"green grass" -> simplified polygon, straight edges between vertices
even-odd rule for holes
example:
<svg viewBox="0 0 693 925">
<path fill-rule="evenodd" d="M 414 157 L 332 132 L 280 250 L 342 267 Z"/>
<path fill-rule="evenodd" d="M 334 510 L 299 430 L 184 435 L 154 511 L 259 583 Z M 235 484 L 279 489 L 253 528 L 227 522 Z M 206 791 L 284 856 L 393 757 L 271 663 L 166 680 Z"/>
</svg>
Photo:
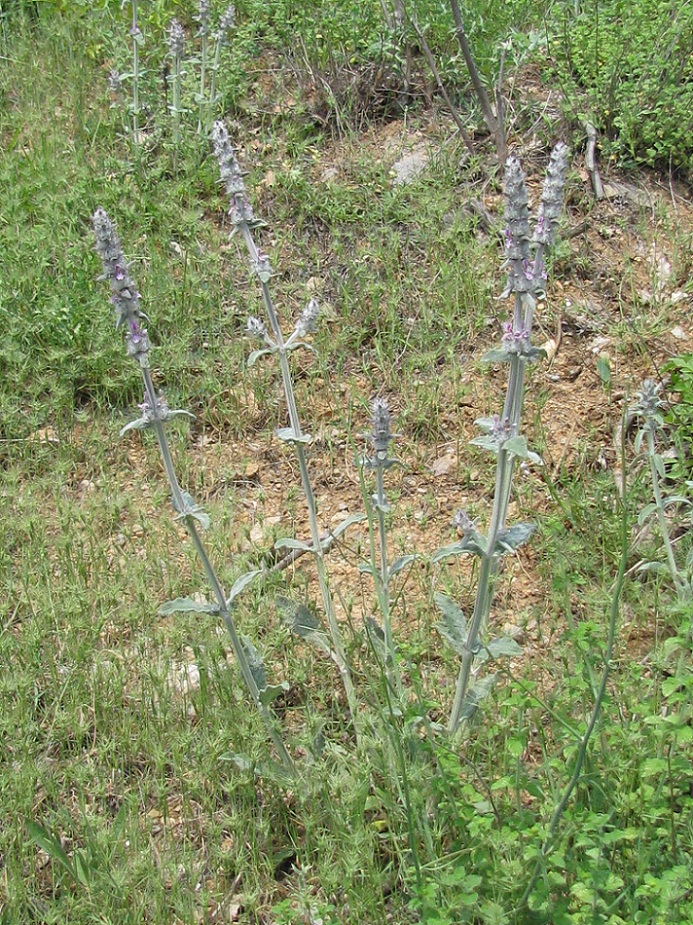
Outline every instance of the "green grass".
<svg viewBox="0 0 693 925">
<path fill-rule="evenodd" d="M 499 577 L 497 622 L 517 623 L 527 636 L 528 657 L 503 676 L 463 746 L 450 746 L 434 727 L 447 721 L 457 664 L 435 633 L 434 588 L 470 604 L 469 567 L 416 565 L 404 583 L 394 621 L 410 698 L 404 716 L 389 722 L 386 692 L 358 621 L 372 609 L 372 582 L 355 569 L 367 539 L 357 529 L 330 558 L 343 604 L 355 623 L 350 649 L 368 722 L 357 750 L 336 674 L 325 658 L 288 635 L 273 598 L 288 594 L 311 605 L 316 592 L 307 560 L 245 593 L 234 617 L 264 656 L 271 677 L 292 683 L 276 710 L 302 775 L 290 788 L 273 778 L 263 726 L 249 705 L 225 637 L 213 617 L 158 615 L 159 605 L 206 589 L 202 572 L 172 513 L 154 441 L 149 434 L 117 436 L 141 399 L 137 372 L 124 356 L 90 237 L 90 215 L 101 204 L 115 219 L 150 321 L 155 381 L 173 406 L 194 410 L 196 422 L 170 428 L 181 480 L 213 516 L 208 545 L 225 584 L 258 562 L 271 537 L 291 535 L 304 516 L 290 461 L 271 433 L 284 420 L 277 372 L 270 361 L 246 368 L 245 320 L 261 306 L 240 242 L 229 238 L 215 167 L 203 144 L 190 138 L 174 171 L 165 126 L 135 155 L 104 87 L 107 71 L 126 38 L 117 4 L 42 7 L 37 17 L 3 4 L 0 86 L 0 618 L 0 923 L 94 923 L 381 923 L 686 923 L 693 847 L 690 750 L 690 614 L 678 609 L 665 576 L 633 574 L 625 586 L 612 679 L 581 779 L 527 908 L 516 911 L 593 705 L 621 548 L 614 474 L 594 466 L 600 452 L 611 452 L 611 433 L 583 430 L 584 452 L 547 473 L 522 473 L 514 493 L 520 519 L 539 519 L 538 537 Z M 370 397 L 379 391 L 391 398 L 405 470 L 388 474 L 395 549 L 450 542 L 449 519 L 463 503 L 485 523 L 494 476 L 485 458 L 466 446 L 474 417 L 493 412 L 502 382 L 500 371 L 478 367 L 477 359 L 495 338 L 500 257 L 496 241 L 481 235 L 461 207 L 478 165 L 459 169 L 460 148 L 416 108 L 407 117 L 442 145 L 426 174 L 407 188 L 393 188 L 377 143 L 346 130 L 338 141 L 300 105 L 295 115 L 254 111 L 264 92 L 250 81 L 267 67 L 288 93 L 296 78 L 284 58 L 286 37 L 315 7 L 242 5 L 240 45 L 232 51 L 224 104 L 234 123 L 256 211 L 270 224 L 261 237 L 278 273 L 272 283 L 287 329 L 314 291 L 326 309 L 313 354 L 297 356 L 299 406 L 316 440 L 311 463 L 328 506 L 345 493 L 351 509 Z M 379 24 L 377 4 L 330 6 L 320 39 L 305 27 L 309 61 L 342 72 L 344 48 L 358 20 L 362 63 Z M 642 339 L 632 328 L 612 350 L 622 366 L 640 373 Z M 532 374 L 528 414 L 543 417 L 552 386 L 540 367 Z M 426 467 L 449 445 L 460 455 L 454 474 L 435 480 Z M 168 12 L 155 2 L 144 10 L 151 49 Z M 563 280 L 581 279 L 568 244 L 554 265 Z M 253 462 L 281 480 L 281 493 L 246 473 Z M 191 662 L 199 669 L 199 686 L 184 694 L 179 682 Z M 646 483 L 633 474 L 633 510 L 650 500 Z M 491 20 L 491 6 L 473 9 L 471 35 Z M 623 304 L 610 314 L 609 334 L 623 335 Z M 250 543 L 253 518 L 265 524 L 265 540 Z M 436 47 L 442 53 L 450 28 L 440 16 Z M 435 5 L 421 3 L 420 19 L 437 17 Z M 231 757 L 241 754 L 252 764 L 243 771 Z M 253 75 L 239 67 L 252 50 Z M 659 554 L 656 534 L 644 551 Z M 193 8 L 175 5 L 187 23 Z"/>
</svg>

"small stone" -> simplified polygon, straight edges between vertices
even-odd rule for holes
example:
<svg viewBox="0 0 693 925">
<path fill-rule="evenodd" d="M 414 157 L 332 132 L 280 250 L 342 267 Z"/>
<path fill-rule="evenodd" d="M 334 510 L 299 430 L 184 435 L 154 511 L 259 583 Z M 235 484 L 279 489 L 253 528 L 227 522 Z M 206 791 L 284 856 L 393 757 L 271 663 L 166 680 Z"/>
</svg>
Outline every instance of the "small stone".
<svg viewBox="0 0 693 925">
<path fill-rule="evenodd" d="M 684 340 L 687 336 L 685 332 L 681 326 L 675 326 L 671 331 L 671 335 L 675 338 L 679 340 Z"/>
</svg>

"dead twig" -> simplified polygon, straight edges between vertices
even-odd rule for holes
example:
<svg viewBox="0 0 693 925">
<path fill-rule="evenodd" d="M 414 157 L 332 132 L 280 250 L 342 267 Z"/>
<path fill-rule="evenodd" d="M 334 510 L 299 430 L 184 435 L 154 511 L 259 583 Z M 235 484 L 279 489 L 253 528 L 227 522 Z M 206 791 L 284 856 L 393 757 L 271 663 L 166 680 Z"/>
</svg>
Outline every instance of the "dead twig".
<svg viewBox="0 0 693 925">
<path fill-rule="evenodd" d="M 590 176 L 596 200 L 602 200 L 605 196 L 604 188 L 602 182 L 597 165 L 596 158 L 596 146 L 597 134 L 596 129 L 591 122 L 585 121 L 584 125 L 588 140 L 585 158 L 586 167 Z"/>
</svg>

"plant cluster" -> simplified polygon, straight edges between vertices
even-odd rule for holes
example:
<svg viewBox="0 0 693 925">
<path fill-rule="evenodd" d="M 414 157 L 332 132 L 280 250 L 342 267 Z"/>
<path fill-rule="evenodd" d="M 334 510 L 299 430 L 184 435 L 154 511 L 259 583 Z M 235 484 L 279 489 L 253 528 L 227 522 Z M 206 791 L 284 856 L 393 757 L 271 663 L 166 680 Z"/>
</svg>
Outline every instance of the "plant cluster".
<svg viewBox="0 0 693 925">
<path fill-rule="evenodd" d="M 693 106 L 693 10 L 690 5 L 663 0 L 639 0 L 630 4 L 618 0 L 572 6 L 563 3 L 551 45 L 567 88 L 574 79 L 584 91 L 584 99 L 576 98 L 568 91 L 574 114 L 587 111 L 588 116 L 611 140 L 608 145 L 620 158 L 633 163 L 679 168 L 690 173 L 693 162 L 693 130 L 689 116 Z"/>
</svg>

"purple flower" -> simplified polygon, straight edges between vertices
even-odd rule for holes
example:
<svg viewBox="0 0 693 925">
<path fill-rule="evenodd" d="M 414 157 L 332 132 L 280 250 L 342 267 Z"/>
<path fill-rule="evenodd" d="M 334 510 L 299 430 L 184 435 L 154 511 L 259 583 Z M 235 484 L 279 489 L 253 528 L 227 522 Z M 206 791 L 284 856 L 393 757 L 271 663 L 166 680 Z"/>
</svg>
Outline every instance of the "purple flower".
<svg viewBox="0 0 693 925">
<path fill-rule="evenodd" d="M 129 275 L 129 267 L 124 257 L 121 244 L 111 219 L 103 209 L 98 208 L 93 217 L 93 227 L 95 238 L 95 248 L 102 261 L 104 271 L 100 279 L 109 280 L 111 291 L 111 299 L 116 317 L 116 327 L 127 326 L 127 331 L 125 337 L 127 354 L 132 356 L 143 366 L 147 366 L 150 344 L 146 329 L 142 327 L 141 321 L 144 317 L 139 307 L 140 295 L 135 283 Z"/>
</svg>

